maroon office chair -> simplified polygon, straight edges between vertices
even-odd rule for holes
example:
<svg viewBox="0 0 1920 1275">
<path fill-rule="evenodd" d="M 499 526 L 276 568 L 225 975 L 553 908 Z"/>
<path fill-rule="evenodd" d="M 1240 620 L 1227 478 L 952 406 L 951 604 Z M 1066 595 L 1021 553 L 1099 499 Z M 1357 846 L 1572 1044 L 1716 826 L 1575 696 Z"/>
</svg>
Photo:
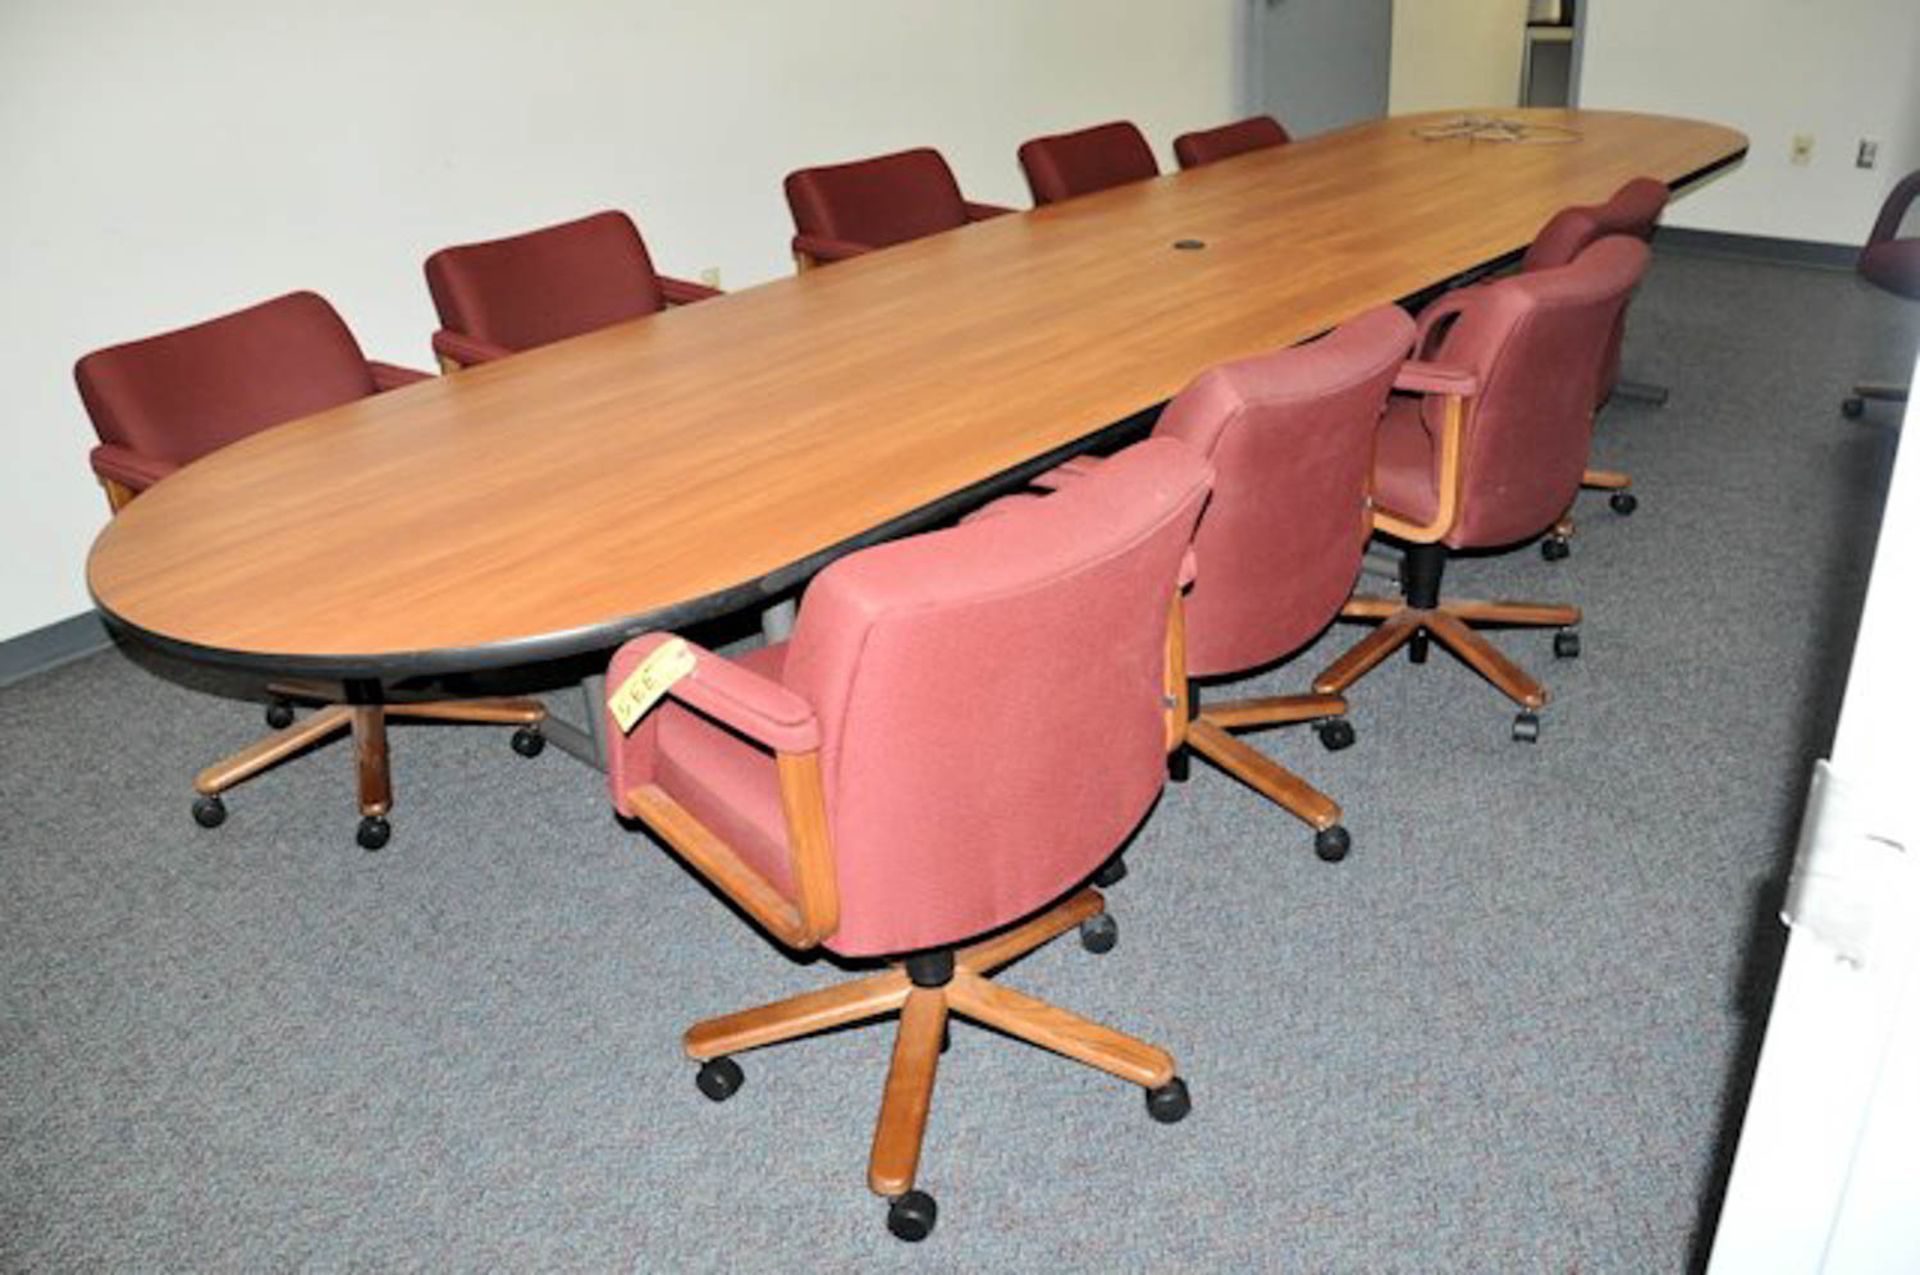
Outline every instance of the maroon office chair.
<svg viewBox="0 0 1920 1275">
<path fill-rule="evenodd" d="M 1920 299 L 1920 237 L 1898 237 L 1900 226 L 1914 200 L 1920 195 L 1920 169 L 1903 178 L 1888 195 L 1856 263 L 1857 272 L 1870 283 L 1902 297 Z M 1843 415 L 1853 419 L 1863 414 L 1867 400 L 1905 403 L 1909 392 L 1905 385 L 1860 383 L 1842 403 Z"/>
<path fill-rule="evenodd" d="M 1373 528 L 1408 544 L 1401 568 L 1402 600 L 1355 596 L 1341 616 L 1382 622 L 1315 680 L 1315 692 L 1339 695 L 1403 643 L 1416 663 L 1425 661 L 1429 636 L 1437 640 L 1522 707 L 1513 727 L 1516 740 L 1535 741 L 1546 690 L 1468 626 L 1478 623 L 1557 627 L 1555 655 L 1577 656 L 1579 608 L 1561 605 L 1440 599 L 1441 579 L 1450 552 L 1503 547 L 1534 538 L 1557 519 L 1577 492 L 1586 461 L 1599 373 L 1614 324 L 1648 262 L 1647 245 L 1624 235 L 1594 243 L 1570 265 L 1518 274 L 1449 293 L 1421 314 L 1413 360 L 1402 372 L 1376 439 Z"/>
<path fill-rule="evenodd" d="M 792 248 L 798 269 L 803 270 L 1009 213 L 1012 209 L 965 200 L 945 159 L 933 148 L 919 148 L 858 161 L 798 170 L 785 177 L 784 188 L 795 226 Z"/>
<path fill-rule="evenodd" d="M 1291 141 L 1290 134 L 1279 121 L 1268 115 L 1257 115 L 1210 129 L 1194 131 L 1176 137 L 1173 148 L 1181 170 L 1196 168 L 1253 151 L 1283 146 Z"/>
<path fill-rule="evenodd" d="M 96 351 L 79 360 L 74 371 L 79 391 L 101 441 L 89 457 L 116 513 L 153 483 L 215 450 L 272 426 L 428 378 L 426 374 L 367 360 L 344 322 L 326 301 L 312 292 L 296 292 L 186 328 Z M 332 689 L 305 683 L 274 683 L 266 720 L 277 732 L 202 771 L 195 779 L 194 819 L 204 828 L 218 827 L 227 815 L 221 793 L 279 762 L 344 731 L 355 744 L 361 817 L 356 840 L 371 851 L 389 840 L 392 791 L 386 741 L 386 717 L 396 715 L 439 720 L 517 725 L 513 746 L 524 756 L 535 756 L 545 744 L 538 728 L 546 713 L 533 699 L 485 699 L 372 706 L 329 703 L 304 721 L 294 723 L 291 699 L 336 700 Z"/>
<path fill-rule="evenodd" d="M 657 273 L 634 222 L 622 211 L 605 211 L 576 220 L 509 237 L 440 249 L 425 261 L 425 274 L 441 324 L 432 341 L 444 371 L 449 372 L 655 313 L 668 306 L 691 303 L 721 295 L 719 290 Z"/>
<path fill-rule="evenodd" d="M 1143 819 L 1161 788 L 1180 703 L 1176 580 L 1212 476 L 1209 464 L 1179 443 L 1151 439 L 1113 459 L 1069 492 L 949 529 L 866 549 L 829 566 L 809 586 L 792 639 L 731 661 L 693 647 L 694 669 L 625 737 L 610 723 L 608 782 L 618 812 L 641 821 L 782 944 L 855 958 L 895 957 L 896 969 L 695 1024 L 684 1036 L 701 1091 L 716 1102 L 734 1095 L 744 1077 L 732 1054 L 900 1012 L 869 1168 L 870 1188 L 893 1199 L 887 1223 L 902 1238 L 922 1239 L 935 1223 L 932 1196 L 913 1188 L 947 1016 L 954 1012 L 1143 1086 L 1152 1117 L 1170 1123 L 1187 1114 L 1188 1096 L 1166 1051 L 987 980 L 987 974 L 1076 925 L 1090 949 L 1110 948 L 1116 931 L 1088 878 Z M 668 636 L 654 633 L 626 644 L 612 659 L 608 685 L 618 687 Z"/>
<path fill-rule="evenodd" d="M 1368 312 L 1313 342 L 1229 363 L 1205 372 L 1167 404 L 1154 434 L 1179 439 L 1215 464 L 1215 486 L 1194 541 L 1197 574 L 1185 605 L 1187 672 L 1191 680 L 1243 674 L 1292 654 L 1312 640 L 1339 614 L 1357 579 L 1371 530 L 1368 514 L 1374 439 L 1391 386 L 1411 347 L 1415 324 L 1391 304 Z M 1342 860 L 1352 846 L 1337 803 L 1232 734 L 1238 730 L 1312 721 L 1323 746 L 1336 751 L 1354 742 L 1344 698 L 1320 693 L 1205 703 L 1199 687 L 1189 684 L 1190 722 L 1171 761 L 1174 778 L 1185 779 L 1190 748 L 1315 828 L 1315 852 L 1326 862 Z M 1063 488 L 1099 467 L 1096 461 L 1076 460 L 1040 479 L 1039 486 Z M 1117 865 L 1102 884 L 1119 878 Z"/>
<path fill-rule="evenodd" d="M 1140 130 L 1130 122 L 1117 121 L 1074 132 L 1037 137 L 1020 146 L 1017 155 L 1037 207 L 1159 175 L 1158 163 Z"/>
<path fill-rule="evenodd" d="M 1570 263 L 1589 245 L 1608 235 L 1627 235 L 1649 243 L 1670 195 L 1669 187 L 1655 179 L 1643 177 L 1629 180 L 1602 204 L 1569 207 L 1554 215 L 1538 233 L 1522 259 L 1522 271 L 1556 268 Z M 1620 372 L 1626 316 L 1624 308 L 1609 340 L 1603 360 L 1595 407 L 1596 414 L 1615 395 L 1659 405 L 1667 400 L 1666 388 L 1622 379 Z M 1610 492 L 1609 505 L 1619 515 L 1631 515 L 1639 504 L 1629 475 L 1621 471 L 1589 468 L 1583 475 L 1582 487 Z M 1541 554 L 1550 561 L 1564 560 L 1569 554 L 1574 525 L 1570 514 L 1561 518 L 1541 541 Z"/>
</svg>

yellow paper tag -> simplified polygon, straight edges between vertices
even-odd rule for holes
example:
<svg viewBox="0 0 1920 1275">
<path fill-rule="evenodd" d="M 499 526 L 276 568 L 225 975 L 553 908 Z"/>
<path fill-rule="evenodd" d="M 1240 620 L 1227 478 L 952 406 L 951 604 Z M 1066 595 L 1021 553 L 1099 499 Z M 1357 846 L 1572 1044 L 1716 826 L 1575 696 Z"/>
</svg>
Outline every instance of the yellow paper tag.
<svg viewBox="0 0 1920 1275">
<path fill-rule="evenodd" d="M 608 707 L 622 733 L 630 733 L 634 726 L 671 686 L 694 669 L 696 661 L 693 652 L 682 638 L 674 637 L 663 643 L 646 656 L 608 697 Z"/>
</svg>

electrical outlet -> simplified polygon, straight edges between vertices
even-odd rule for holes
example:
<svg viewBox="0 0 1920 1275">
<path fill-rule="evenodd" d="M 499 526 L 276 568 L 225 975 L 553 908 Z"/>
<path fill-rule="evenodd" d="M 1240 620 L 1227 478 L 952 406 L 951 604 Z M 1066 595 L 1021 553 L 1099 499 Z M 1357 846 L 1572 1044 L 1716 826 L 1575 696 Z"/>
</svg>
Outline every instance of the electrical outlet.
<svg viewBox="0 0 1920 1275">
<path fill-rule="evenodd" d="M 1856 159 L 1856 167 L 1863 169 L 1873 169 L 1877 163 L 1878 139 L 1863 138 L 1859 141 Z"/>
<path fill-rule="evenodd" d="M 1810 164 L 1816 137 L 1808 132 L 1793 135 L 1790 145 L 1790 163 L 1799 166 L 1805 166 Z"/>
<path fill-rule="evenodd" d="M 705 286 L 717 289 L 721 287 L 721 268 L 717 266 L 711 266 L 699 270 L 699 282 Z"/>
</svg>

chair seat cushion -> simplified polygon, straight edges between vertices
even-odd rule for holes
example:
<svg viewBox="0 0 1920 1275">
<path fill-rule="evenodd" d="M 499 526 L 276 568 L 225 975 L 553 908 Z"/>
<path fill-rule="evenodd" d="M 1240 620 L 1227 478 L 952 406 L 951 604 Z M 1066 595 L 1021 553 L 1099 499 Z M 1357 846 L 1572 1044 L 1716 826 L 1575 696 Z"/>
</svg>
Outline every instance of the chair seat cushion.
<svg viewBox="0 0 1920 1275">
<path fill-rule="evenodd" d="M 655 782 L 789 898 L 793 888 L 776 764 L 770 752 L 669 697 L 659 706 Z M 781 681 L 788 646 L 780 642 L 734 658 L 734 662 L 772 681 Z"/>
<path fill-rule="evenodd" d="M 1862 253 L 1858 262 L 1859 273 L 1877 286 L 1907 297 L 1920 298 L 1920 238 L 1890 240 L 1869 245 Z"/>
<path fill-rule="evenodd" d="M 1391 397 L 1377 434 L 1373 481 L 1375 503 L 1388 511 L 1415 522 L 1429 522 L 1438 512 L 1435 445 L 1422 416 L 1422 398 L 1397 394 Z"/>
</svg>

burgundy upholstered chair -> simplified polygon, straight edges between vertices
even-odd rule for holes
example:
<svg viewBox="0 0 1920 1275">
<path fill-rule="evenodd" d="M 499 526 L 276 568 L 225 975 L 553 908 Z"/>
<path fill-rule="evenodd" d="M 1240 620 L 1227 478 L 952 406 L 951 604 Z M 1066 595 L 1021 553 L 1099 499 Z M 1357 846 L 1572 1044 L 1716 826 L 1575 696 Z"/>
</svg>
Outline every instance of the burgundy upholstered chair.
<svg viewBox="0 0 1920 1275">
<path fill-rule="evenodd" d="M 1170 1123 L 1187 1113 L 1186 1091 L 1167 1052 L 988 980 L 988 973 L 1077 925 L 1090 949 L 1110 947 L 1115 931 L 1088 879 L 1142 820 L 1161 789 L 1180 711 L 1176 580 L 1212 476 L 1209 464 L 1178 442 L 1151 439 L 1115 457 L 1070 492 L 949 529 L 869 548 L 832 564 L 810 584 L 791 640 L 732 661 L 692 647 L 693 669 L 624 737 L 610 720 L 608 776 L 616 810 L 641 821 L 783 945 L 855 958 L 897 957 L 896 969 L 696 1024 L 684 1036 L 701 1091 L 718 1102 L 743 1082 L 733 1054 L 900 1011 L 869 1169 L 870 1188 L 894 1199 L 888 1225 L 904 1238 L 919 1239 L 933 1226 L 933 1199 L 913 1186 L 947 1015 L 955 1012 L 1141 1085 L 1154 1118 Z M 614 655 L 607 685 L 618 687 L 669 635 L 647 634 Z"/>
<path fill-rule="evenodd" d="M 1214 463 L 1217 478 L 1194 542 L 1197 575 L 1185 603 L 1187 672 L 1191 680 L 1241 675 L 1286 657 L 1309 643 L 1339 614 L 1360 572 L 1371 529 L 1368 513 L 1374 439 L 1391 386 L 1411 348 L 1415 324 L 1402 310 L 1390 304 L 1365 313 L 1321 339 L 1212 368 L 1176 395 L 1159 417 L 1154 434 L 1179 439 Z M 1319 693 L 1206 703 L 1198 686 L 1191 686 L 1185 744 L 1315 828 L 1315 853 L 1329 863 L 1344 858 L 1351 844 L 1338 804 L 1232 734 L 1236 730 L 1312 721 L 1324 746 L 1336 751 L 1354 741 L 1343 697 Z M 1038 486 L 1063 488 L 1097 468 L 1098 462 L 1078 459 L 1039 479 Z M 1172 760 L 1174 778 L 1185 778 L 1186 751 Z"/>
<path fill-rule="evenodd" d="M 1278 120 L 1266 115 L 1257 115 L 1210 129 L 1194 131 L 1179 136 L 1173 141 L 1177 163 L 1184 170 L 1230 158 L 1247 152 L 1286 145 L 1292 138 Z"/>
<path fill-rule="evenodd" d="M 422 373 L 366 360 L 346 324 L 323 298 L 299 291 L 187 328 L 96 351 L 80 359 L 74 370 L 79 391 L 101 441 L 89 458 L 116 513 L 155 481 L 250 433 L 430 377 Z M 541 751 L 543 708 L 535 700 L 470 700 L 368 707 L 331 704 L 295 725 L 289 699 L 336 699 L 330 688 L 278 683 L 266 717 L 277 733 L 206 769 L 195 779 L 194 819 L 209 829 L 225 821 L 224 790 L 331 736 L 350 730 L 359 760 L 361 846 L 377 850 L 390 836 L 391 781 L 387 763 L 385 716 L 393 715 L 518 725 L 513 746 L 527 757 Z"/>
<path fill-rule="evenodd" d="M 1037 207 L 1159 175 L 1159 166 L 1147 141 L 1136 126 L 1126 121 L 1117 121 L 1074 132 L 1044 136 L 1027 141 L 1018 149 L 1018 158 Z"/>
<path fill-rule="evenodd" d="M 607 211 L 511 237 L 444 248 L 426 259 L 425 272 L 441 325 L 432 342 L 444 370 L 451 371 L 655 313 L 670 305 L 685 304 L 721 295 L 717 289 L 657 274 L 637 228 L 625 212 Z"/>
<path fill-rule="evenodd" d="M 1856 268 L 1861 277 L 1881 288 L 1907 298 L 1920 299 L 1920 237 L 1899 237 L 1900 226 L 1915 198 L 1920 196 L 1920 169 L 1900 180 L 1883 204 L 1867 242 L 1857 259 Z M 1842 401 L 1842 412 L 1850 418 L 1862 415 L 1867 400 L 1907 402 L 1909 389 L 1903 385 L 1864 383 L 1855 386 L 1852 394 Z"/>
<path fill-rule="evenodd" d="M 1440 600 L 1441 579 L 1450 551 L 1502 548 L 1537 536 L 1558 518 L 1577 492 L 1587 456 L 1598 375 L 1613 326 L 1646 266 L 1650 250 L 1638 240 L 1618 235 L 1600 240 L 1567 266 L 1517 274 L 1447 294 L 1421 314 L 1414 360 L 1404 368 L 1380 429 L 1374 467 L 1374 529 L 1408 544 L 1401 568 L 1403 600 L 1355 596 L 1342 611 L 1343 617 L 1381 621 L 1380 627 L 1324 671 L 1313 684 L 1319 694 L 1340 694 L 1403 643 L 1416 663 L 1425 660 L 1428 637 L 1435 638 L 1521 706 L 1514 727 L 1515 739 L 1535 740 L 1545 689 L 1468 626 L 1475 623 L 1557 627 L 1555 655 L 1577 655 L 1579 610 L 1568 605 Z"/>
<path fill-rule="evenodd" d="M 1643 176 L 1626 182 L 1602 204 L 1569 207 L 1554 215 L 1538 233 L 1522 259 L 1522 271 L 1556 268 L 1570 263 L 1590 244 L 1608 235 L 1627 235 L 1649 243 L 1671 194 L 1666 184 Z M 1609 339 L 1596 392 L 1596 414 L 1616 394 L 1657 405 L 1665 402 L 1669 394 L 1665 387 L 1623 380 L 1620 374 L 1626 313 L 1624 309 Z M 1621 471 L 1589 468 L 1583 476 L 1582 487 L 1612 492 L 1608 501 L 1615 512 L 1627 516 L 1638 507 L 1630 476 Z M 1550 562 L 1566 558 L 1574 525 L 1569 515 L 1560 519 L 1541 542 L 1542 553 Z"/>
<path fill-rule="evenodd" d="M 796 264 L 803 270 L 1005 214 L 1014 210 L 965 200 L 945 159 L 933 148 L 919 148 L 858 161 L 799 170 L 786 176 L 784 187 L 796 230 L 792 243 Z"/>
</svg>

